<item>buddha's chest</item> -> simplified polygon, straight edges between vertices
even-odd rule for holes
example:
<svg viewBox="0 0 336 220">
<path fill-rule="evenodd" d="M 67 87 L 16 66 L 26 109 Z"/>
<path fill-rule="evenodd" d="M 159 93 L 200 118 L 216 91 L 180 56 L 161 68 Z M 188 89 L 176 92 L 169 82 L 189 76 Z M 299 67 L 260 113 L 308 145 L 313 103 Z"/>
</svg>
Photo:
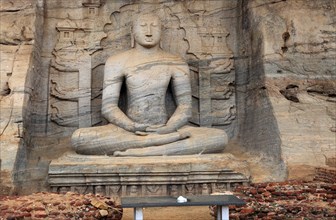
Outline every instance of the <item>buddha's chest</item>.
<svg viewBox="0 0 336 220">
<path fill-rule="evenodd" d="M 127 73 L 125 73 L 126 79 L 126 84 L 129 90 L 135 89 L 139 90 L 144 89 L 146 90 L 151 89 L 157 89 L 162 90 L 160 89 L 166 90 L 171 78 L 171 74 L 168 68 L 164 66 L 160 65 L 155 65 L 151 66 L 150 64 L 129 68 L 127 69 Z"/>
</svg>

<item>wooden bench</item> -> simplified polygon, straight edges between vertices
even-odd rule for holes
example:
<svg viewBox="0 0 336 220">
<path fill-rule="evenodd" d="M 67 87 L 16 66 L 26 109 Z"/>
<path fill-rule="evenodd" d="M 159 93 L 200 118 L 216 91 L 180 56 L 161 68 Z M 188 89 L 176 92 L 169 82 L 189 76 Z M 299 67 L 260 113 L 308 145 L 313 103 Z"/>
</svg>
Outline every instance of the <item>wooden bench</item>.
<svg viewBox="0 0 336 220">
<path fill-rule="evenodd" d="M 121 198 L 121 204 L 123 208 L 134 208 L 134 220 L 143 220 L 143 208 L 148 207 L 169 207 L 176 206 L 174 207 L 187 206 L 205 206 L 216 205 L 218 206 L 217 211 L 217 220 L 229 220 L 229 210 L 228 206 L 231 205 L 242 206 L 247 204 L 242 200 L 233 195 L 201 195 L 199 196 L 184 196 L 187 198 L 187 202 L 182 203 L 178 203 L 176 197 L 169 196 L 147 197 L 125 197 Z"/>
</svg>

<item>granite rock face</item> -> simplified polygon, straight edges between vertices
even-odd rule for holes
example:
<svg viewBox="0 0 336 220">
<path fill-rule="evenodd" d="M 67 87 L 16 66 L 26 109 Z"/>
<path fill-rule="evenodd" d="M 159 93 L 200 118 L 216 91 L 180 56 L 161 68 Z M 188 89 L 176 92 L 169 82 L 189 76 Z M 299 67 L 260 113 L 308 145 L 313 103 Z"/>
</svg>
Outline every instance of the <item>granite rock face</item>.
<svg viewBox="0 0 336 220">
<path fill-rule="evenodd" d="M 335 126 L 336 113 L 335 98 L 336 93 L 335 64 L 336 55 L 335 0 L 312 0 L 190 1 L 156 1 L 152 5 L 145 1 L 78 0 L 74 1 L 14 0 L 2 0 L 0 4 L 0 45 L 1 61 L 0 102 L 1 188 L 6 187 L 24 192 L 22 182 L 31 191 L 44 189 L 50 161 L 57 158 L 70 149 L 70 135 L 78 128 L 107 124 L 101 116 L 101 96 L 103 84 L 103 70 L 107 57 L 131 48 L 130 24 L 136 12 L 153 12 L 158 14 L 164 26 L 162 45 L 163 49 L 184 58 L 190 66 L 193 100 L 193 114 L 190 124 L 226 130 L 231 142 L 226 150 L 250 163 L 252 180 L 269 181 L 300 177 L 309 178 L 317 166 L 332 166 L 336 151 Z M 168 111 L 173 112 L 176 106 L 169 92 L 166 99 Z M 121 99 L 119 104 L 122 109 L 126 101 Z"/>
<path fill-rule="evenodd" d="M 34 79 L 40 70 L 40 46 L 42 42 L 42 31 L 43 19 L 42 15 L 43 5 L 43 1 L 27 1 L 23 0 L 17 1 L 9 1 L 5 0 L 0 2 L 0 24 L 1 28 L 0 35 L 0 79 L 0 142 L 1 176 L 0 181 L 1 189 L 1 193 L 9 193 L 13 186 L 13 181 L 18 170 L 24 167 L 27 162 L 26 157 L 26 147 L 30 136 L 27 131 L 30 125 L 30 118 L 32 111 L 32 100 L 35 93 Z"/>
<path fill-rule="evenodd" d="M 238 118 L 241 118 L 240 129 L 240 141 L 248 150 L 273 154 L 276 149 L 281 149 L 281 154 L 277 155 L 282 158 L 287 166 L 289 178 L 312 177 L 315 166 L 326 166 L 328 160 L 335 158 L 336 146 L 335 121 L 336 101 L 336 68 L 335 64 L 336 50 L 335 16 L 332 12 L 336 6 L 334 1 L 293 1 L 243 1 L 241 7 L 242 18 L 240 31 L 244 37 L 238 39 L 239 43 L 238 53 L 241 57 L 248 56 L 238 63 L 237 85 L 242 94 L 237 93 L 238 106 Z"/>
</svg>

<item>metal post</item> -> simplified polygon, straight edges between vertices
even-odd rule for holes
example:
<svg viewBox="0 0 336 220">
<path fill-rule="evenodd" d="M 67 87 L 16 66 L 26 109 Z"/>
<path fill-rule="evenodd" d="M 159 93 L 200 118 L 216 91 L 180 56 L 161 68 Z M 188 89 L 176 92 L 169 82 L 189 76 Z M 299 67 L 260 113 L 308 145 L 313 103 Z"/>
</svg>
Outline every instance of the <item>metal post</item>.
<svg viewBox="0 0 336 220">
<path fill-rule="evenodd" d="M 138 207 L 134 208 L 134 220 L 143 220 L 143 208 L 141 207 Z"/>
<path fill-rule="evenodd" d="M 227 206 L 217 206 L 217 220 L 229 220 L 229 207 Z"/>
</svg>

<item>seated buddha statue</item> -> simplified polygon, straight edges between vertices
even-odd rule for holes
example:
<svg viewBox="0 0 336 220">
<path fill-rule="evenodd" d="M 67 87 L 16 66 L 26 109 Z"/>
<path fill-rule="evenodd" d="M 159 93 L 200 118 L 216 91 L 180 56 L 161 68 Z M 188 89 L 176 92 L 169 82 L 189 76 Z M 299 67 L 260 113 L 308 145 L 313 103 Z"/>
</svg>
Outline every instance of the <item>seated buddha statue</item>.
<svg viewBox="0 0 336 220">
<path fill-rule="evenodd" d="M 160 48 L 161 24 L 159 17 L 153 14 L 144 14 L 137 17 L 132 24 L 132 49 L 122 53 L 109 57 L 105 64 L 102 101 L 102 115 L 110 123 L 102 126 L 76 129 L 71 138 L 73 148 L 78 154 L 91 155 L 136 156 L 184 155 L 221 152 L 229 140 L 225 131 L 219 129 L 202 127 L 187 126 L 188 120 L 191 116 L 192 105 L 191 100 L 191 86 L 188 65 L 180 58 L 164 51 Z M 169 118 L 165 104 L 166 94 L 170 84 L 176 106 L 174 113 Z M 126 94 L 127 102 L 126 111 L 122 111 L 118 105 L 123 83 L 126 87 Z"/>
</svg>

